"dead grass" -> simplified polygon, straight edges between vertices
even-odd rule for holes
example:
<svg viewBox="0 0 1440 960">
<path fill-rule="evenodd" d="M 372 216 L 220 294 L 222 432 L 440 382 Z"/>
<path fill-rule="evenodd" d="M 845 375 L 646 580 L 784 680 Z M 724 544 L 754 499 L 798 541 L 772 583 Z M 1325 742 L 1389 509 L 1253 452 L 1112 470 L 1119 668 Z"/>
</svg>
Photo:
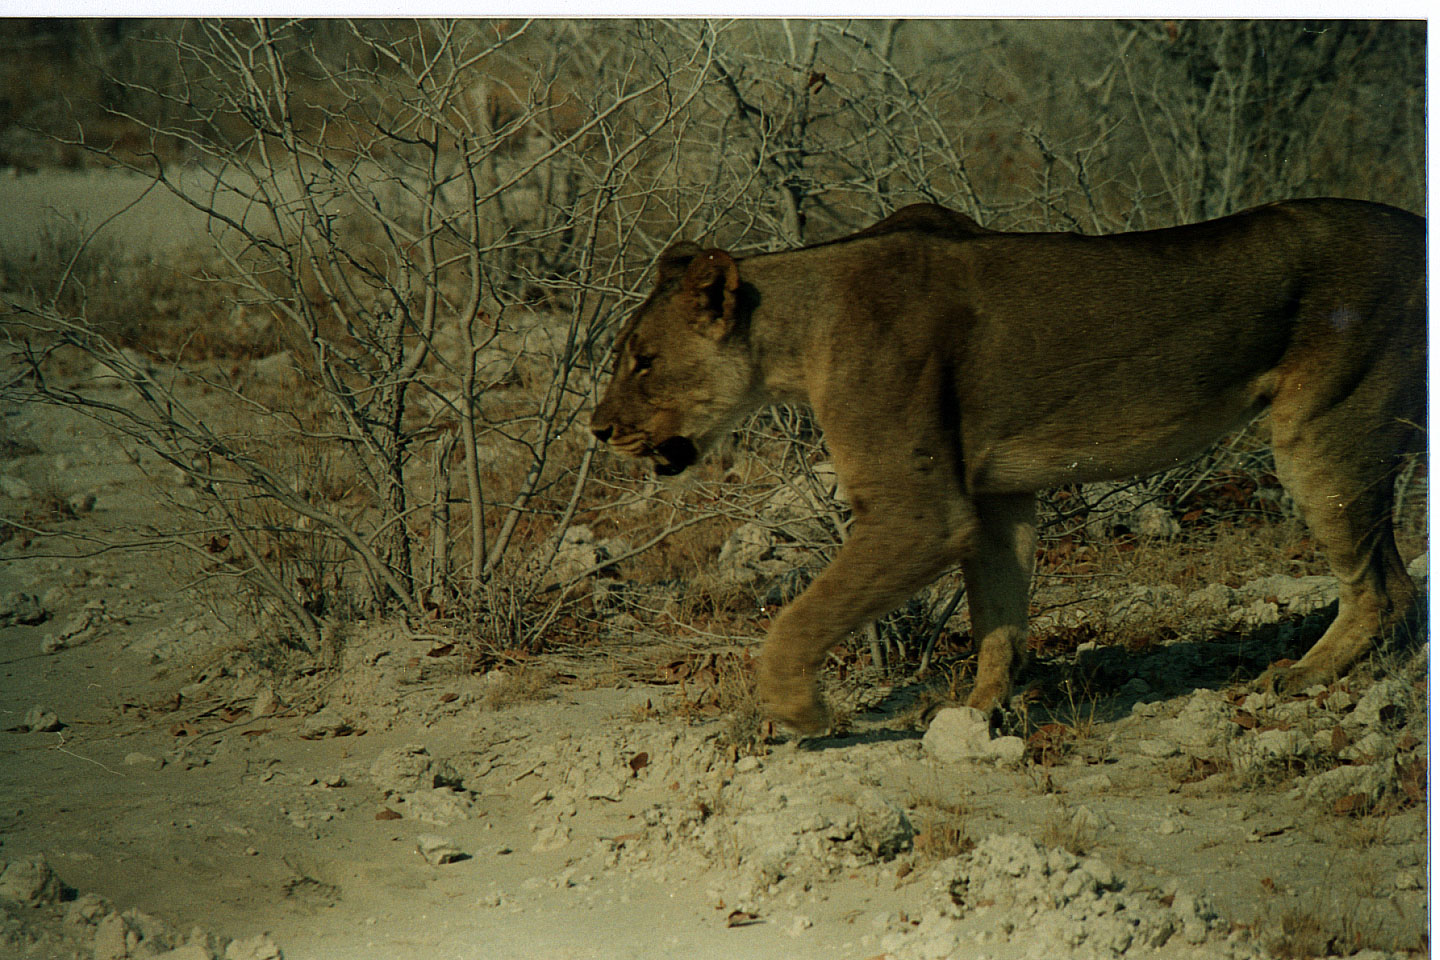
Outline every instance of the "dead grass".
<svg viewBox="0 0 1440 960">
<path fill-rule="evenodd" d="M 934 862 L 968 853 L 977 845 L 969 826 L 971 811 L 964 804 L 944 797 L 929 796 L 919 800 L 911 812 L 912 819 L 916 821 L 917 831 L 912 842 L 916 860 L 920 863 Z"/>
<path fill-rule="evenodd" d="M 1083 808 L 1070 809 L 1060 808 L 1050 814 L 1042 827 L 1039 842 L 1046 847 L 1064 849 L 1077 856 L 1085 856 L 1092 849 L 1098 834 L 1098 825 L 1091 814 Z"/>
<path fill-rule="evenodd" d="M 1291 898 L 1261 882 L 1267 896 L 1255 921 L 1255 927 L 1266 950 L 1281 960 L 1312 960 L 1325 957 L 1350 956 L 1366 949 L 1428 956 L 1428 944 L 1423 924 L 1400 914 L 1393 904 L 1364 896 L 1363 877 L 1358 876 L 1338 892 L 1332 884 Z"/>
<path fill-rule="evenodd" d="M 509 706 L 548 699 L 553 694 L 556 678 L 555 671 L 538 665 L 530 664 L 518 664 L 499 670 L 499 676 L 488 682 L 480 701 L 482 708 L 488 710 L 498 710 Z"/>
</svg>

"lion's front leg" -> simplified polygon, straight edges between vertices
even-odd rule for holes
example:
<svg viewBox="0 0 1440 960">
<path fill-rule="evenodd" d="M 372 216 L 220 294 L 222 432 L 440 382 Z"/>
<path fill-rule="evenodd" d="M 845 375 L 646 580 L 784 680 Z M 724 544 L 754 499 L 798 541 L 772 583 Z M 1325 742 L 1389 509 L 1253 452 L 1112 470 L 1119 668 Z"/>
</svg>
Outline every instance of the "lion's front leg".
<svg viewBox="0 0 1440 960">
<path fill-rule="evenodd" d="M 829 714 L 819 694 L 819 674 L 826 652 L 835 642 L 904 602 L 954 561 L 954 544 L 944 534 L 945 524 L 935 522 L 895 524 L 857 520 L 832 564 L 777 618 L 766 641 L 757 673 L 759 694 L 765 713 L 803 734 L 817 734 L 829 726 Z"/>
</svg>

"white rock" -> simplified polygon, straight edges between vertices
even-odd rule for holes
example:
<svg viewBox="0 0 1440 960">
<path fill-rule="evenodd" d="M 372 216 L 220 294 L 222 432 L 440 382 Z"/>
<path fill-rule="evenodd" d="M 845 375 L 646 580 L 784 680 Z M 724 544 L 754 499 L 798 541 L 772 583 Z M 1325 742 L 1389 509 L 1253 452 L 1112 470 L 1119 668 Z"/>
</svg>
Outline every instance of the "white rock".
<svg viewBox="0 0 1440 960">
<path fill-rule="evenodd" d="M 991 738 L 988 718 L 980 710 L 970 707 L 951 707 L 940 710 L 935 716 L 922 740 L 925 752 L 940 762 L 951 762 L 984 758 L 991 754 Z"/>
<path fill-rule="evenodd" d="M 1220 694 L 1213 690 L 1201 689 L 1191 695 L 1178 715 L 1166 724 L 1167 731 L 1174 740 L 1189 747 L 1196 748 L 1216 747 L 1227 743 L 1239 734 L 1240 728 L 1232 720 L 1236 710 Z"/>
<path fill-rule="evenodd" d="M 403 810 L 406 818 L 439 826 L 445 826 L 468 819 L 472 814 L 474 805 L 468 795 L 446 786 L 403 794 Z"/>
<path fill-rule="evenodd" d="M 134 930 L 123 915 L 119 913 L 110 913 L 98 921 L 92 943 L 92 949 L 95 960 L 119 960 L 131 956 L 132 947 L 139 946 L 140 938 L 138 931 Z"/>
<path fill-rule="evenodd" d="M 1382 724 L 1382 714 L 1392 723 L 1396 725 L 1403 720 L 1403 709 L 1409 699 L 1406 680 L 1397 676 L 1391 676 L 1378 681 L 1362 696 L 1346 722 L 1366 726 L 1374 726 Z"/>
<path fill-rule="evenodd" d="M 1008 766 L 1014 766 L 1022 763 L 1025 755 L 1026 747 L 1025 741 L 1017 736 L 1004 736 L 994 739 L 990 744 L 989 753 L 998 763 Z"/>
<path fill-rule="evenodd" d="M 417 850 L 431 865 L 441 865 L 454 862 L 463 858 L 464 854 L 449 838 L 432 834 L 424 834 L 417 837 Z"/>
<path fill-rule="evenodd" d="M 532 846 L 532 850 L 536 852 L 543 852 L 560 849 L 570 842 L 571 830 L 569 826 L 561 823 L 553 823 L 542 827 L 537 833 L 536 839 Z"/>
<path fill-rule="evenodd" d="M 62 725 L 56 713 L 41 706 L 34 706 L 24 716 L 23 725 L 31 732 L 51 732 L 60 730 Z"/>
<path fill-rule="evenodd" d="M 1141 755 L 1152 758 L 1161 759 L 1174 756 L 1181 751 L 1170 741 L 1156 738 L 1157 739 L 1143 739 L 1137 742 L 1136 749 Z"/>
<path fill-rule="evenodd" d="M 30 906 L 52 905 L 60 902 L 63 894 L 63 885 L 43 855 L 24 860 L 17 860 L 4 863 L 0 875 L 0 898 L 11 900 Z"/>
<path fill-rule="evenodd" d="M 34 625 L 44 622 L 49 615 L 34 595 L 14 591 L 0 598 L 0 627 L 15 625 Z"/>
<path fill-rule="evenodd" d="M 283 952 L 267 932 L 244 940 L 233 940 L 227 947 L 224 956 L 224 960 L 283 960 Z"/>
<path fill-rule="evenodd" d="M 93 512 L 97 502 L 97 496 L 93 493 L 80 493 L 68 497 L 66 501 L 67 508 L 72 514 L 77 516 Z"/>
<path fill-rule="evenodd" d="M 426 747 L 421 744 L 409 744 L 382 751 L 372 763 L 369 772 L 370 778 L 380 790 L 398 793 L 409 793 L 425 789 L 432 789 L 435 785 L 432 769 L 432 759 Z"/>
<path fill-rule="evenodd" d="M 215 960 L 215 955 L 204 943 L 192 942 L 184 945 L 173 950 L 156 955 L 155 960 Z"/>
<path fill-rule="evenodd" d="M 31 499 L 34 495 L 33 489 L 29 483 L 19 478 L 10 476 L 0 475 L 0 493 L 11 499 L 22 500 Z"/>
</svg>

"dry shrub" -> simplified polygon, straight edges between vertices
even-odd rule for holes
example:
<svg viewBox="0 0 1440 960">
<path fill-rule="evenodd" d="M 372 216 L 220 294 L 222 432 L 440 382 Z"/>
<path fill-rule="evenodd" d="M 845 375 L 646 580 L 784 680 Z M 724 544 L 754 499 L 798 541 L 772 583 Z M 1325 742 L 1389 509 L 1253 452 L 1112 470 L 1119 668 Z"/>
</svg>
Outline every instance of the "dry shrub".
<svg viewBox="0 0 1440 960">
<path fill-rule="evenodd" d="M 917 802 L 910 815 L 916 822 L 917 831 L 912 841 L 916 859 L 922 863 L 938 861 L 968 853 L 977 844 L 969 828 L 970 809 L 960 802 L 937 796 L 927 796 Z"/>
<path fill-rule="evenodd" d="M 1335 885 L 1327 885 L 1296 898 L 1271 897 L 1264 902 L 1255 923 L 1265 949 L 1281 960 L 1312 960 L 1316 958 L 1352 955 L 1367 950 L 1428 955 L 1424 926 L 1401 915 L 1393 904 L 1375 900 L 1365 903 L 1369 893 L 1357 877 L 1353 887 L 1337 889 Z"/>
</svg>

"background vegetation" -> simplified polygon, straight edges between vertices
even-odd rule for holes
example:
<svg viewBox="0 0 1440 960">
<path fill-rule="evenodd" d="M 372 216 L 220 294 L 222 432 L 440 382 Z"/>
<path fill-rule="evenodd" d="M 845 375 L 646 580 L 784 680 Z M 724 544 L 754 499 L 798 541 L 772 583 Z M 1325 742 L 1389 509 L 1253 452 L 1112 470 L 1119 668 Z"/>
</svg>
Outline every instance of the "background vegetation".
<svg viewBox="0 0 1440 960">
<path fill-rule="evenodd" d="M 592 642 L 638 622 L 706 643 L 757 636 L 769 609 L 796 590 L 844 536 L 848 515 L 825 468 L 824 444 L 805 414 L 781 409 L 757 416 L 738 445 L 678 491 L 645 481 L 640 467 L 599 456 L 585 428 L 619 323 L 644 293 L 656 255 L 677 238 L 700 239 L 744 254 L 832 239 L 920 199 L 949 205 L 996 229 L 1106 232 L 1190 222 L 1288 196 L 1344 195 L 1424 210 L 1424 24 L 1403 22 L 569 21 L 43 21 L 8 24 L 0 109 L 0 162 L 21 171 L 59 167 L 128 169 L 204 218 L 211 245 L 159 266 L 126 245 L 123 223 L 56 227 L 43 251 L 4 266 L 6 336 L 16 356 L 2 388 L 8 397 L 60 403 L 106 422 L 153 471 L 171 523 L 153 536 L 193 558 L 203 579 L 239 582 L 254 611 L 284 642 L 318 651 L 327 625 L 361 614 L 439 621 L 466 638 L 476 664 Z M 1099 553 L 1129 554 L 1140 531 L 1103 521 L 1107 503 L 1155 497 L 1204 551 L 1240 527 L 1287 522 L 1258 430 L 1247 431 L 1197 463 L 1128 490 L 1065 489 L 1049 501 L 1043 576 L 1086 576 Z M 953 578 L 886 623 L 870 646 L 909 658 L 944 634 Z M 774 576 L 729 578 L 719 563 L 751 545 L 780 565 Z M 1265 540 L 1306 569 L 1316 558 L 1297 532 Z M 1173 569 L 1198 569 L 1182 550 Z"/>
</svg>

